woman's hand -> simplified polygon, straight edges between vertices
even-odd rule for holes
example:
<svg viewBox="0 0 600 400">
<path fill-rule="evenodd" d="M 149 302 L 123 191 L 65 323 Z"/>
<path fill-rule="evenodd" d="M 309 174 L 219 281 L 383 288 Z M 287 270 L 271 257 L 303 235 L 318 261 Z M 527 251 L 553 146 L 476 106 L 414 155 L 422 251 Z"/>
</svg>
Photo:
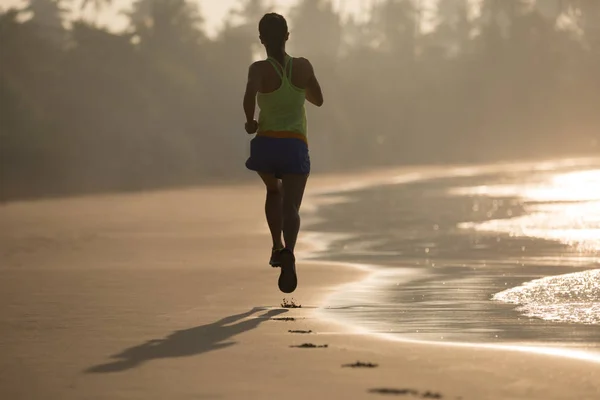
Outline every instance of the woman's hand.
<svg viewBox="0 0 600 400">
<path fill-rule="evenodd" d="M 246 122 L 245 125 L 245 129 L 248 134 L 253 134 L 257 132 L 258 128 L 258 122 L 255 120 L 251 120 L 253 121 Z"/>
</svg>

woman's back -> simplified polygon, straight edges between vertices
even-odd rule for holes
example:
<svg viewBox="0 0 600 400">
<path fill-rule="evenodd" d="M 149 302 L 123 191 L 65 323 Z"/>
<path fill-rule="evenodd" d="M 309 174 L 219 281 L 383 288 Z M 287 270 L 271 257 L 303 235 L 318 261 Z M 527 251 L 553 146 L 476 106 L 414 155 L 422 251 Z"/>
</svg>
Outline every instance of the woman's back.
<svg viewBox="0 0 600 400">
<path fill-rule="evenodd" d="M 307 132 L 305 108 L 305 89 L 308 81 L 305 67 L 303 68 L 302 61 L 298 62 L 294 58 L 286 56 L 284 65 L 271 57 L 261 63 L 261 72 L 262 77 L 257 95 L 257 100 L 260 111 L 258 122 L 258 132 L 286 132 L 300 134 L 306 136 Z"/>
<path fill-rule="evenodd" d="M 269 93 L 278 89 L 282 85 L 281 72 L 281 63 L 270 56 L 268 59 L 257 62 L 256 65 L 260 67 L 260 71 L 262 78 L 259 87 L 259 93 Z M 286 76 L 290 76 L 291 71 L 291 82 L 293 86 L 301 90 L 306 90 L 314 73 L 313 69 L 307 59 L 303 58 L 295 58 L 287 56 L 287 58 L 292 62 L 285 67 Z M 272 64 L 277 63 L 277 68 Z"/>
</svg>

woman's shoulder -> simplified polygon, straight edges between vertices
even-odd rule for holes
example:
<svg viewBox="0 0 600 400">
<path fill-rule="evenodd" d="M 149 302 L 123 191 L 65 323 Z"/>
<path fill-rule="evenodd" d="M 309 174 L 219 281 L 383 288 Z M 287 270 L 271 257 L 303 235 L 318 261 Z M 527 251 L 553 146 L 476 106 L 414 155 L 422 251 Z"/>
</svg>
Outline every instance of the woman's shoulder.
<svg viewBox="0 0 600 400">
<path fill-rule="evenodd" d="M 251 70 L 252 68 L 257 69 L 262 68 L 265 66 L 270 65 L 269 61 L 266 59 L 261 59 L 263 60 L 254 61 L 250 66 Z"/>
<path fill-rule="evenodd" d="M 312 65 L 308 59 L 304 57 L 293 57 L 294 66 L 297 68 L 299 67 L 301 68 L 305 68 L 308 70 L 312 69 Z"/>
<path fill-rule="evenodd" d="M 310 64 L 310 62 L 307 58 L 303 57 L 292 57 L 292 58 L 294 62 L 305 63 Z"/>
</svg>

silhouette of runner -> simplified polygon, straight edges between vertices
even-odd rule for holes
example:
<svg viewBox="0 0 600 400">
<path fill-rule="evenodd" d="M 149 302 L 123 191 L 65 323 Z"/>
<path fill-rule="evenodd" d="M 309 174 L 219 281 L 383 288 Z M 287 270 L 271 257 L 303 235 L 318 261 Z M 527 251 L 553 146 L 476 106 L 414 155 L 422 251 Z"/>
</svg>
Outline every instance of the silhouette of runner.
<svg viewBox="0 0 600 400">
<path fill-rule="evenodd" d="M 290 293 L 296 289 L 297 281 L 294 251 L 300 226 L 299 210 L 310 170 L 310 162 L 307 138 L 307 126 L 305 110 L 305 99 L 319 107 L 323 104 L 323 95 L 312 65 L 307 59 L 290 57 L 286 52 L 285 48 L 289 35 L 287 23 L 284 17 L 275 13 L 268 13 L 259 22 L 259 37 L 266 50 L 267 59 L 255 62 L 249 68 L 247 85 L 243 103 L 246 119 L 245 129 L 248 134 L 256 134 L 251 143 L 250 156 L 245 165 L 248 169 L 258 172 L 266 187 L 266 197 L 265 212 L 273 243 L 270 262 L 273 267 L 282 267 L 278 283 L 280 291 Z M 257 102 L 260 110 L 258 121 L 254 119 Z"/>
</svg>

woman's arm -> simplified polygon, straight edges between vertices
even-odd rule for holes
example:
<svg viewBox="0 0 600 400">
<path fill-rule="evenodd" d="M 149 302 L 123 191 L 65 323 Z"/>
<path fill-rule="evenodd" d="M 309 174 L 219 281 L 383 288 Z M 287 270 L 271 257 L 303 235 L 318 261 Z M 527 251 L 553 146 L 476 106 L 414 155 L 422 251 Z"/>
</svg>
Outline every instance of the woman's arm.
<svg viewBox="0 0 600 400">
<path fill-rule="evenodd" d="M 260 84 L 260 73 L 258 63 L 253 63 L 249 68 L 247 85 L 243 100 L 243 106 L 246 117 L 246 121 L 245 128 L 248 134 L 252 134 L 256 132 L 258 128 L 258 124 L 254 117 L 255 117 L 256 99 Z"/>
<path fill-rule="evenodd" d="M 323 96 L 322 90 L 318 81 L 315 74 L 314 69 L 311 63 L 306 59 L 308 65 L 310 78 L 309 79 L 306 88 L 306 99 L 311 103 L 318 107 L 322 106 L 324 101 Z"/>
</svg>

